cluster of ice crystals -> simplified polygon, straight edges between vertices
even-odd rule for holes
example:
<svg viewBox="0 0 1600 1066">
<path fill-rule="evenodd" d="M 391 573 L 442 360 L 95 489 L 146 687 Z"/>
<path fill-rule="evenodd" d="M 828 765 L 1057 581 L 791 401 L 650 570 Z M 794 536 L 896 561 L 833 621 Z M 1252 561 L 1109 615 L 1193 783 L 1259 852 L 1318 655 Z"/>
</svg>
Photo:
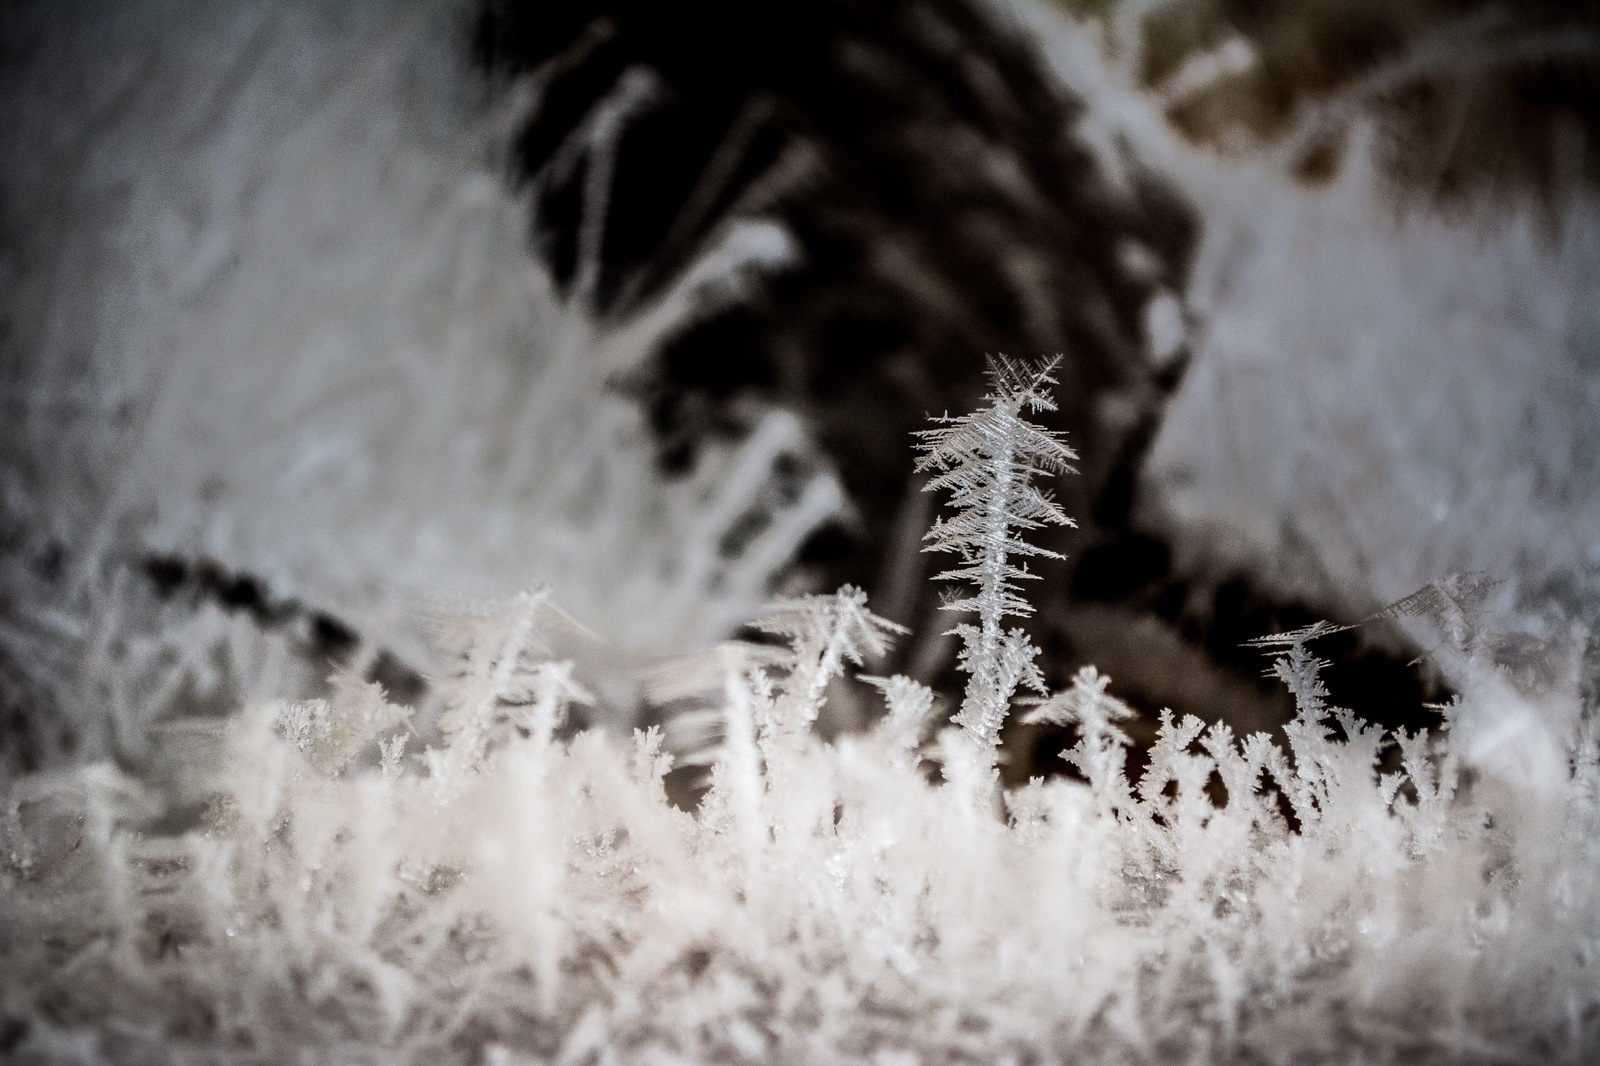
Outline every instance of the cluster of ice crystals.
<svg viewBox="0 0 1600 1066">
<path fill-rule="evenodd" d="M 701 706 L 710 784 L 693 812 L 672 805 L 663 782 L 673 762 L 654 727 L 632 738 L 563 729 L 569 707 L 590 699 L 567 662 L 550 659 L 545 636 L 560 617 L 542 593 L 438 620 L 435 639 L 454 670 L 436 680 L 434 728 L 359 679 L 339 676 L 325 700 L 256 703 L 215 725 L 175 778 L 129 776 L 104 763 L 17 781 L 0 820 L 0 1005 L 9 1052 L 26 1062 L 109 1061 L 661 1062 L 1326 1061 L 1379 1057 L 1424 1061 L 1584 1060 L 1600 1048 L 1600 746 L 1574 689 L 1518 690 L 1517 722 L 1543 721 L 1563 756 L 1555 762 L 1512 763 L 1461 745 L 1452 721 L 1512 692 L 1487 678 L 1433 734 L 1388 736 L 1330 700 L 1306 631 L 1279 637 L 1275 668 L 1299 706 L 1282 739 L 1165 715 L 1141 775 L 1127 774 L 1129 709 L 1092 668 L 1030 711 L 1033 719 L 1075 727 L 1074 778 L 1036 779 L 994 801 L 991 755 L 965 727 L 936 735 L 933 693 L 907 678 L 851 678 L 886 648 L 894 630 L 851 589 L 777 602 L 755 626 L 774 643 L 726 643 L 663 674 L 656 696 Z M 825 743 L 811 731 L 834 686 L 867 682 L 883 692 L 887 709 L 875 728 Z M 1036 514 L 1009 509 L 974 551 L 980 616 L 1004 606 L 994 550 Z M 993 486 L 998 465 L 964 482 Z"/>
</svg>

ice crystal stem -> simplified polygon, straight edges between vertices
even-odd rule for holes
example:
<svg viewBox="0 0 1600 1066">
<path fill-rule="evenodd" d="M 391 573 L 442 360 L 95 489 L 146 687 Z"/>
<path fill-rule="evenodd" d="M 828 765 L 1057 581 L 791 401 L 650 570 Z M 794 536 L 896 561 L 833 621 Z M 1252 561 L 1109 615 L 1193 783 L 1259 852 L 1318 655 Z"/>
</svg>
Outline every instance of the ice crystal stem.
<svg viewBox="0 0 1600 1066">
<path fill-rule="evenodd" d="M 989 360 L 990 389 L 984 406 L 969 415 L 936 419 L 936 428 L 920 431 L 918 471 L 932 473 L 925 489 L 949 492 L 955 517 L 936 520 L 923 550 L 950 552 L 960 556 L 961 565 L 938 575 L 939 580 L 965 580 L 976 586 L 976 595 L 943 604 L 944 609 L 978 614 L 978 625 L 958 624 L 952 632 L 964 640 L 960 667 L 971 675 L 957 721 L 992 766 L 1003 720 L 1019 685 L 1045 693 L 1043 680 L 1034 661 L 1037 652 L 1021 629 L 1004 630 L 1005 617 L 1031 615 L 1032 607 L 1019 594 L 1018 581 L 1035 577 L 1016 557 L 1062 558 L 1059 553 L 1031 544 L 1021 534 L 1048 525 L 1071 526 L 1072 522 L 1048 494 L 1032 487 L 1032 476 L 1070 472 L 1075 454 L 1058 434 L 1027 421 L 1023 411 L 1055 410 L 1048 392 L 1057 358 L 1036 368 L 1000 355 Z"/>
</svg>

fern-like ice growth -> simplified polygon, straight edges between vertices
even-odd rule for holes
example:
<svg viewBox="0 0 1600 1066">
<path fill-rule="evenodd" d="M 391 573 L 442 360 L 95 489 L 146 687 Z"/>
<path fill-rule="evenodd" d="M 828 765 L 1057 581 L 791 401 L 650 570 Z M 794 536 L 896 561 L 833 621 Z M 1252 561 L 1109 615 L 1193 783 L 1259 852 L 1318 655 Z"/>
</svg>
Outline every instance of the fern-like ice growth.
<svg viewBox="0 0 1600 1066">
<path fill-rule="evenodd" d="M 807 766 L 806 750 L 813 726 L 825 703 L 828 686 L 851 664 L 859 667 L 887 652 L 892 635 L 904 629 L 868 611 L 865 592 L 848 585 L 831 595 L 810 595 L 776 601 L 751 626 L 758 631 L 781 639 L 775 646 L 730 640 L 706 655 L 690 657 L 665 669 L 650 687 L 654 699 L 669 701 L 711 699 L 717 706 L 680 715 L 675 723 L 679 736 L 699 734 L 701 751 L 691 752 L 684 762 L 711 765 L 710 788 L 700 807 L 705 820 L 742 836 L 747 854 L 760 854 L 767 840 L 766 821 L 777 838 L 797 829 L 803 832 L 826 812 L 807 800 L 812 793 L 802 782 Z"/>
<path fill-rule="evenodd" d="M 1132 800 L 1124 771 L 1125 751 L 1131 740 L 1117 722 L 1134 716 L 1132 709 L 1106 691 L 1110 679 L 1091 666 L 1082 668 L 1075 677 L 1071 688 L 1044 700 L 1024 721 L 1077 726 L 1079 742 L 1063 756 L 1081 772 L 1090 785 L 1098 814 L 1106 815 L 1130 809 Z"/>
<path fill-rule="evenodd" d="M 1002 724 L 1016 690 L 1023 685 L 1044 695 L 1044 682 L 1034 663 L 1037 652 L 1021 629 L 1004 630 L 1003 619 L 1031 615 L 1031 605 L 1021 597 L 1018 582 L 1035 577 L 1019 559 L 1030 557 L 1060 559 L 1060 554 L 1027 541 L 1021 534 L 1049 525 L 1068 526 L 1074 524 L 1048 493 L 1033 486 L 1034 477 L 1071 472 L 1076 455 L 1058 434 L 1026 420 L 1025 413 L 1056 409 L 1048 391 L 1059 356 L 1036 368 L 1002 355 L 989 359 L 990 388 L 984 406 L 971 414 L 935 419 L 936 428 L 920 431 L 918 471 L 931 474 L 925 491 L 948 491 L 956 516 L 937 520 L 927 535 L 924 550 L 957 554 L 962 565 L 938 574 L 938 579 L 971 582 L 974 593 L 943 604 L 946 610 L 976 612 L 979 624 L 962 623 L 952 631 L 964 640 L 960 666 L 971 676 L 957 721 L 992 761 Z"/>
<path fill-rule="evenodd" d="M 774 741 L 805 735 L 820 713 L 828 684 L 841 673 L 846 662 L 862 667 L 865 661 L 885 654 L 892 634 L 906 632 L 905 628 L 879 617 L 868 610 L 866 593 L 848 584 L 831 596 L 811 595 L 777 601 L 752 626 L 759 631 L 782 639 L 788 647 L 779 660 L 787 674 L 766 730 Z"/>
<path fill-rule="evenodd" d="M 466 776 L 481 770 L 496 739 L 512 729 L 533 741 L 536 751 L 546 749 L 571 704 L 591 703 L 593 697 L 574 679 L 571 662 L 546 660 L 545 627 L 553 621 L 573 623 L 549 603 L 545 591 L 525 592 L 496 607 L 434 620 L 438 642 L 460 662 L 455 683 L 448 687 L 439 724 L 448 745 L 425 753 L 435 788 L 442 798 L 462 788 Z"/>
<path fill-rule="evenodd" d="M 356 754 L 382 734 L 403 725 L 412 712 L 388 703 L 382 687 L 348 671 L 340 671 L 331 680 L 332 696 L 285 704 L 277 711 L 275 723 L 286 739 L 292 742 L 320 772 L 332 777 L 344 772 Z M 404 748 L 405 733 L 379 741 L 381 750 L 394 752 L 392 762 Z"/>
<path fill-rule="evenodd" d="M 888 757 L 889 765 L 896 770 L 908 773 L 915 769 L 917 758 L 916 752 L 925 726 L 932 712 L 935 700 L 934 693 L 925 686 L 903 675 L 889 677 L 863 678 L 884 693 L 887 712 L 874 732 L 874 737 L 882 746 Z"/>
</svg>

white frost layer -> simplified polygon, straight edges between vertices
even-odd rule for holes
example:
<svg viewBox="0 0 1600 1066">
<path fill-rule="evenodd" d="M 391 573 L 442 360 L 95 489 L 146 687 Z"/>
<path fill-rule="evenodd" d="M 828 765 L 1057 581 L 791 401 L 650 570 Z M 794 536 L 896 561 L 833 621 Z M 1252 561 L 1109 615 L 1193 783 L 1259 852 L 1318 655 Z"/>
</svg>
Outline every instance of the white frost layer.
<svg viewBox="0 0 1600 1066">
<path fill-rule="evenodd" d="M 1295 643 L 1276 665 L 1299 703 L 1284 744 L 1166 715 L 1142 777 L 1124 774 L 1129 710 L 1091 667 L 1035 713 L 1079 728 L 1070 756 L 1086 780 L 1035 781 L 998 799 L 969 738 L 949 728 L 923 748 L 933 694 L 907 678 L 878 679 L 890 712 L 875 730 L 822 744 L 806 728 L 888 629 L 852 590 L 775 605 L 766 627 L 781 643 L 722 646 L 668 680 L 679 695 L 697 692 L 720 743 L 706 754 L 712 787 L 693 816 L 667 803 L 660 732 L 558 738 L 569 703 L 584 698 L 568 664 L 546 661 L 539 649 L 550 611 L 536 596 L 452 624 L 443 632 L 461 670 L 443 684 L 443 740 L 418 754 L 404 730 L 409 713 L 348 676 L 326 701 L 255 704 L 213 731 L 173 731 L 174 776 L 132 780 L 103 763 L 21 781 L 0 824 L 0 1005 L 22 1062 L 391 1063 L 760 1063 L 1569 1062 L 1592 1061 L 1600 1041 L 1600 842 L 1594 729 L 1545 738 L 1501 730 L 1400 737 L 1401 768 L 1380 775 L 1381 731 L 1326 703 L 1314 659 Z M 1480 726 L 1527 699 L 1493 683 L 1469 694 Z M 158 826 L 204 800 L 205 822 L 179 833 Z M 938 785 L 918 765 L 925 756 L 940 764 Z"/>
</svg>

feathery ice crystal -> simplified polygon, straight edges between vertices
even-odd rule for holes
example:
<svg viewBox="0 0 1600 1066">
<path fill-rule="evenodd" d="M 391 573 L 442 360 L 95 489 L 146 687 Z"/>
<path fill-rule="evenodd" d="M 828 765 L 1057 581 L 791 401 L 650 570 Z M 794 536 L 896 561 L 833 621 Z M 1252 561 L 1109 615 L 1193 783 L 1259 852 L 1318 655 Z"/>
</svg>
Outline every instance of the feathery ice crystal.
<svg viewBox="0 0 1600 1066">
<path fill-rule="evenodd" d="M 976 586 L 975 594 L 945 603 L 946 610 L 977 613 L 979 624 L 959 623 L 952 632 L 963 640 L 961 666 L 971 676 L 957 721 L 992 763 L 1002 721 L 1019 685 L 1044 693 L 1044 681 L 1034 662 L 1038 652 L 1022 629 L 1002 630 L 1003 618 L 1033 613 L 1015 582 L 1034 577 L 1016 557 L 1061 558 L 1060 554 L 1027 542 L 1019 533 L 1049 525 L 1073 524 L 1048 494 L 1032 487 L 1033 476 L 1068 472 L 1076 456 L 1057 435 L 1027 421 L 1023 412 L 1056 409 L 1047 391 L 1059 356 L 1036 369 L 1002 355 L 989 360 L 991 387 L 986 406 L 969 415 L 939 418 L 934 429 L 919 431 L 921 454 L 915 469 L 932 474 L 925 491 L 949 491 L 957 515 L 949 521 L 938 519 L 925 538 L 928 551 L 957 553 L 963 565 L 937 575 L 937 580 L 965 580 Z"/>
</svg>

